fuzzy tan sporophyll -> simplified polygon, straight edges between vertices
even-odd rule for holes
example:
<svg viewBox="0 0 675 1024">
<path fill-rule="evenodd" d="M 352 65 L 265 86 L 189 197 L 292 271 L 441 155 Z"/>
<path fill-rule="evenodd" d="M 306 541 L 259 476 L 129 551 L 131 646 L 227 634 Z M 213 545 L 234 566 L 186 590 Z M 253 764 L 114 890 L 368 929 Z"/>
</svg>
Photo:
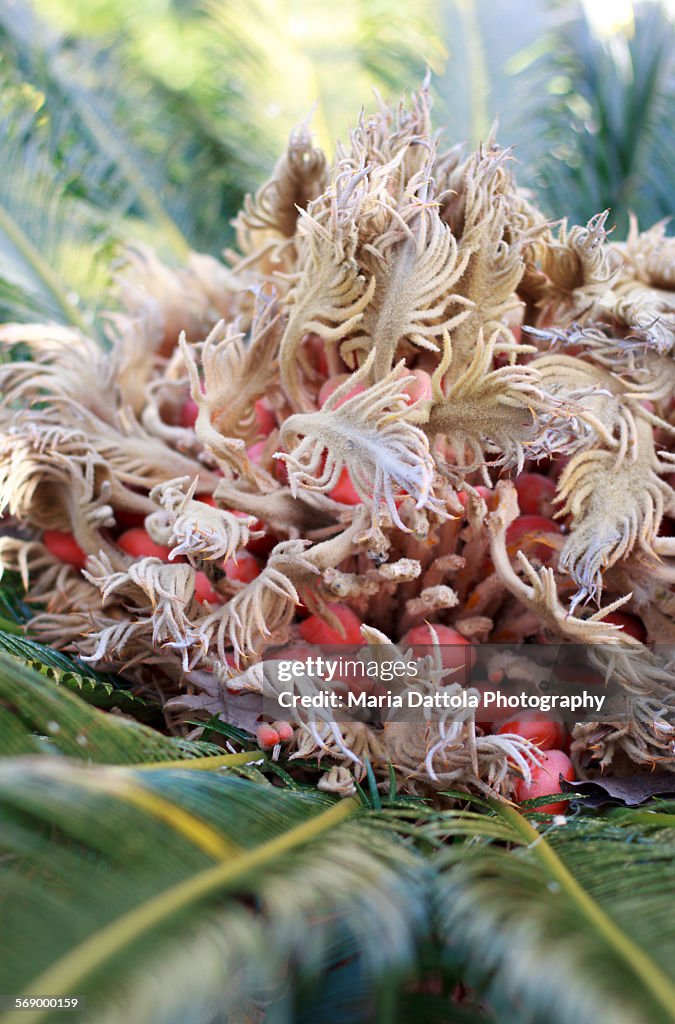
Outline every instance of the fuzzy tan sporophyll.
<svg viewBox="0 0 675 1024">
<path fill-rule="evenodd" d="M 362 116 L 331 170 L 303 127 L 294 133 L 269 182 L 247 201 L 237 221 L 237 250 L 222 263 L 195 252 L 184 267 L 170 268 L 142 246 L 130 252 L 107 350 L 76 330 L 53 325 L 5 324 L 0 341 L 13 358 L 0 367 L 3 392 L 0 495 L 14 534 L 0 540 L 2 566 L 20 572 L 33 608 L 32 635 L 163 695 L 170 724 L 213 713 L 254 732 L 262 659 L 272 646 L 294 660 L 335 637 L 405 650 L 419 641 L 441 646 L 421 685 L 428 691 L 456 683 L 463 668 L 441 652 L 480 643 L 564 642 L 598 645 L 597 673 L 624 687 L 634 697 L 631 721 L 586 723 L 575 728 L 570 751 L 577 770 L 673 763 L 675 689 L 671 670 L 647 645 L 675 639 L 674 454 L 675 242 L 660 224 L 619 244 L 609 236 L 606 210 L 585 225 L 551 224 L 516 184 L 513 158 L 491 138 L 476 153 L 440 152 L 430 125 L 428 94 L 423 89 L 407 107 Z M 450 787 L 511 794 L 543 754 L 532 741 L 449 712 L 439 721 L 419 724 L 311 723 L 297 713 L 267 730 L 294 757 L 316 756 L 335 764 L 321 784 L 346 793 L 364 775 L 366 760 L 384 781 L 392 764 L 401 788 L 424 794 Z M 518 658 L 493 670 L 518 681 Z"/>
</svg>

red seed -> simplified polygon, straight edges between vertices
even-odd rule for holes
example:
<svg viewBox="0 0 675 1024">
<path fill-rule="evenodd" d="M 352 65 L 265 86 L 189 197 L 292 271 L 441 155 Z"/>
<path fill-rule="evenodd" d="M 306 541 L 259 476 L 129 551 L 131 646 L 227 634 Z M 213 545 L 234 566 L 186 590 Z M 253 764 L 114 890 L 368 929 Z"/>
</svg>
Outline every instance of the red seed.
<svg viewBox="0 0 675 1024">
<path fill-rule="evenodd" d="M 52 555 L 65 564 L 68 564 L 79 570 L 84 568 L 87 555 L 78 544 L 72 534 L 57 530 L 45 530 L 43 534 L 43 542 Z"/>
<path fill-rule="evenodd" d="M 289 480 L 288 468 L 284 460 L 275 458 L 273 468 L 274 475 L 278 482 L 284 486 L 288 486 Z"/>
<path fill-rule="evenodd" d="M 348 471 L 345 466 L 336 485 L 329 493 L 329 497 L 338 502 L 348 505 L 356 505 L 361 504 L 361 499 L 355 489 Z"/>
<path fill-rule="evenodd" d="M 344 628 L 345 635 L 343 636 L 335 629 L 330 626 L 316 614 L 310 615 L 299 626 L 299 634 L 305 642 L 312 644 L 332 645 L 349 644 L 359 644 L 363 642 L 360 630 L 362 621 L 350 607 L 340 604 L 331 604 L 327 606 L 338 619 Z"/>
<path fill-rule="evenodd" d="M 211 604 L 224 603 L 224 597 L 213 589 L 211 583 L 205 573 L 197 571 L 195 575 L 195 586 L 194 597 L 200 605 L 206 601 Z"/>
<path fill-rule="evenodd" d="M 647 635 L 646 629 L 641 619 L 633 615 L 617 611 L 606 616 L 603 620 L 604 622 L 623 627 L 623 631 L 636 639 L 642 643 L 646 643 Z"/>
<path fill-rule="evenodd" d="M 441 661 L 444 668 L 457 671 L 453 675 L 446 677 L 446 683 L 458 682 L 465 685 L 469 682 L 471 670 L 476 660 L 476 653 L 469 641 L 454 629 L 440 624 L 432 624 L 441 648 Z M 399 643 L 404 649 L 408 647 L 431 647 L 434 643 L 430 626 L 423 624 L 412 628 L 402 637 Z M 420 657 L 433 652 L 426 649 L 415 653 Z"/>
<path fill-rule="evenodd" d="M 128 554 L 136 558 L 155 557 L 167 561 L 171 550 L 168 546 L 156 544 L 151 538 L 146 530 L 141 528 L 132 528 L 121 534 L 117 541 L 118 546 Z"/>
<path fill-rule="evenodd" d="M 312 333 L 307 336 L 304 342 L 304 346 L 309 356 L 309 361 L 320 377 L 325 378 L 329 374 L 328 362 L 326 354 L 326 348 L 324 340 L 318 335 Z"/>
<path fill-rule="evenodd" d="M 255 402 L 254 408 L 255 410 L 255 418 L 259 431 L 267 437 L 277 426 L 276 416 L 266 399 L 260 399 Z"/>
<path fill-rule="evenodd" d="M 483 706 L 476 709 L 476 725 L 486 732 L 493 731 L 495 723 L 502 719 L 506 718 L 509 713 L 507 709 L 500 709 L 492 707 L 487 708 Z M 486 692 L 494 692 L 496 684 L 483 680 L 476 681 L 471 679 L 470 687 L 478 691 L 480 697 L 483 699 Z M 485 716 L 490 715 L 489 721 Z"/>
<path fill-rule="evenodd" d="M 557 794 L 561 792 L 559 781 L 560 774 L 568 781 L 574 781 L 575 775 L 571 761 L 563 751 L 558 749 L 547 750 L 541 765 L 532 766 L 532 782 L 528 785 L 524 779 L 517 779 L 515 783 L 515 798 L 519 802 L 544 796 Z M 538 812 L 553 814 L 563 813 L 567 808 L 567 802 L 554 802 L 537 808 Z"/>
<path fill-rule="evenodd" d="M 208 494 L 195 496 L 197 500 L 212 507 L 217 508 L 217 504 L 213 496 Z"/>
<path fill-rule="evenodd" d="M 294 730 L 291 724 L 286 721 L 278 721 L 273 724 L 273 727 L 276 731 L 279 737 L 280 742 L 285 743 L 293 739 L 294 734 Z"/>
<path fill-rule="evenodd" d="M 565 730 L 559 722 L 548 720 L 543 714 L 533 714 L 530 720 L 511 720 L 504 723 L 496 730 L 498 734 L 515 734 L 529 740 L 537 745 L 541 750 L 550 750 L 561 747 L 565 738 Z"/>
<path fill-rule="evenodd" d="M 483 485 L 477 485 L 474 489 L 483 499 L 490 509 L 494 496 L 494 491 Z M 469 492 L 462 490 L 457 493 L 458 499 L 463 508 L 467 508 L 469 497 Z"/>
<path fill-rule="evenodd" d="M 257 742 L 262 750 L 271 749 L 280 743 L 280 736 L 276 729 L 268 724 L 264 723 L 257 727 L 256 734 Z"/>
<path fill-rule="evenodd" d="M 546 517 L 538 515 L 523 515 L 515 519 L 508 528 L 506 534 L 506 542 L 509 553 L 514 553 L 524 546 L 521 542 L 541 534 L 561 534 L 560 524 Z M 528 554 L 533 555 L 542 562 L 549 562 L 555 553 L 555 547 L 543 541 L 540 543 L 528 544 Z"/>
<path fill-rule="evenodd" d="M 237 553 L 236 562 L 234 557 L 228 558 L 223 564 L 223 569 L 228 579 L 250 584 L 261 572 L 261 568 L 257 559 L 252 555 L 246 551 Z"/>
<path fill-rule="evenodd" d="M 199 406 L 190 396 L 183 404 L 180 415 L 180 422 L 183 427 L 189 429 L 194 427 L 199 413 Z"/>
<path fill-rule="evenodd" d="M 115 519 L 118 526 L 127 528 L 138 527 L 143 527 L 145 522 L 145 514 L 141 513 L 133 512 L 121 509 L 115 509 L 114 512 Z"/>
<path fill-rule="evenodd" d="M 550 478 L 537 473 L 529 473 L 523 472 L 513 480 L 517 491 L 520 511 L 521 515 L 532 515 L 550 517 L 554 510 L 552 503 L 556 493 L 556 486 L 554 481 Z"/>
<path fill-rule="evenodd" d="M 412 374 L 416 379 L 405 386 L 404 390 L 411 404 L 421 400 L 431 400 L 433 396 L 432 380 L 430 374 L 423 370 L 419 369 L 410 371 L 406 371 L 406 375 Z"/>
<path fill-rule="evenodd" d="M 561 534 L 561 527 L 559 523 L 547 517 L 539 515 L 523 515 L 515 519 L 508 528 L 506 536 L 507 542 L 511 543 L 528 534 L 537 533 L 550 533 Z"/>
<path fill-rule="evenodd" d="M 259 441 L 247 448 L 247 454 L 250 461 L 259 466 L 265 468 L 265 457 L 266 441 Z"/>
</svg>

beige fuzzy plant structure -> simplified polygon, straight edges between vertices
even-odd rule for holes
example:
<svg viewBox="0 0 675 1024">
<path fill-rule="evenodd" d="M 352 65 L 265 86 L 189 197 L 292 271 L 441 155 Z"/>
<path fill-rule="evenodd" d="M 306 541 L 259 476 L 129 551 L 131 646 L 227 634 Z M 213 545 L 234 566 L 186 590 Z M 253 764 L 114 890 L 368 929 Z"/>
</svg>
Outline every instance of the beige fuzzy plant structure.
<svg viewBox="0 0 675 1024">
<path fill-rule="evenodd" d="M 515 183 L 513 158 L 490 138 L 476 153 L 438 152 L 426 88 L 406 107 L 361 117 L 331 170 L 303 127 L 293 135 L 269 182 L 247 201 L 236 223 L 238 249 L 223 263 L 195 253 L 182 268 L 169 268 L 142 247 L 130 253 L 107 351 L 75 329 L 10 323 L 1 328 L 3 409 L 0 457 L 0 498 L 8 526 L 0 543 L 1 565 L 22 575 L 34 613 L 29 633 L 163 696 L 169 723 L 215 713 L 254 732 L 266 650 L 298 650 L 300 623 L 309 610 L 336 628 L 335 604 L 347 605 L 362 619 L 364 643 L 396 645 L 415 624 L 443 624 L 477 643 L 597 643 L 605 652 L 604 673 L 634 697 L 630 720 L 578 724 L 571 749 L 579 771 L 612 763 L 650 768 L 673 761 L 675 690 L 668 664 L 652 647 L 675 641 L 675 553 L 672 437 L 675 430 L 675 242 L 659 224 L 642 234 L 634 223 L 625 244 L 609 238 L 607 211 L 582 226 L 549 223 Z M 285 754 L 322 760 L 321 787 L 349 793 L 369 762 L 384 787 L 392 764 L 400 787 L 419 794 L 450 787 L 509 794 L 541 755 L 527 740 L 490 734 L 469 715 L 446 713 L 437 721 L 334 724 L 294 716 Z M 506 531 L 520 513 L 513 479 L 524 470 L 555 480 L 558 527 L 509 542 Z M 172 554 L 134 558 L 115 542 L 132 518 Z M 44 530 L 70 533 L 87 557 L 82 570 L 58 559 L 43 541 Z M 243 583 L 221 567 L 249 545 L 258 554 L 260 575 Z M 605 617 L 620 607 L 643 620 L 646 645 Z M 458 686 L 432 657 L 419 687 Z M 212 587 L 209 601 L 194 596 L 199 573 Z M 353 503 L 336 500 L 335 487 L 348 478 Z M 269 420 L 264 432 L 255 413 L 262 401 Z M 181 414 L 188 401 L 196 406 L 193 426 Z"/>
</svg>

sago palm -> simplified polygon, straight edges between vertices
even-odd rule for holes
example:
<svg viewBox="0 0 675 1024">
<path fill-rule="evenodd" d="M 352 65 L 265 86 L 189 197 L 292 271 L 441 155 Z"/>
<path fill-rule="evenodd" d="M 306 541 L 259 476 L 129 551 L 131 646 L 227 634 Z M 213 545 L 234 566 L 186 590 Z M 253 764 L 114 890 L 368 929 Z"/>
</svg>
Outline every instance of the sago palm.
<svg viewBox="0 0 675 1024">
<path fill-rule="evenodd" d="M 675 1020 L 672 978 L 675 807 L 666 800 L 590 814 L 572 791 L 527 802 L 551 754 L 521 730 L 448 713 L 411 724 L 388 714 L 320 724 L 299 713 L 274 721 L 261 702 L 279 697 L 263 655 L 303 660 L 316 643 L 365 642 L 374 658 L 427 647 L 403 689 L 425 697 L 468 688 L 475 644 L 516 644 L 489 665 L 492 677 L 522 673 L 530 641 L 596 645 L 593 666 L 629 701 L 630 715 L 576 724 L 571 751 L 577 772 L 651 778 L 650 769 L 672 764 L 673 672 L 656 647 L 672 636 L 671 491 L 673 246 L 659 226 L 620 244 L 606 238 L 605 217 L 555 229 L 515 184 L 508 155 L 490 138 L 475 152 L 438 154 L 424 88 L 407 106 L 362 117 L 332 168 L 303 125 L 294 135 L 267 183 L 245 203 L 227 263 L 191 248 L 211 248 L 226 180 L 211 164 L 206 131 L 190 136 L 178 117 L 173 160 L 147 159 L 131 97 L 109 101 L 73 76 L 67 51 L 42 52 L 34 35 L 6 19 L 4 136 L 7 156 L 0 203 L 4 412 L 0 480 L 3 502 L 0 688 L 0 864 L 2 1021 L 59 1020 L 54 1000 L 78 998 L 83 1020 L 202 1024 L 219 1021 L 611 1021 L 645 1024 Z M 191 200 L 184 167 L 211 167 L 206 208 Z M 116 272 L 116 299 L 108 301 L 112 251 L 133 237 L 136 245 Z M 555 500 L 567 518 L 563 531 L 550 515 Z M 551 461 L 557 453 L 568 461 L 559 478 Z"/>
</svg>

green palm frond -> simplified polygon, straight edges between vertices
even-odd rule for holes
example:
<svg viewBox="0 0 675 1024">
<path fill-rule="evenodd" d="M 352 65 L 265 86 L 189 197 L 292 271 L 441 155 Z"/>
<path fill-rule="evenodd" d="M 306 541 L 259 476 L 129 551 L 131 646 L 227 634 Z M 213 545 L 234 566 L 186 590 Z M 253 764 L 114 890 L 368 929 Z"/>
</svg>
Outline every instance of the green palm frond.
<svg viewBox="0 0 675 1024">
<path fill-rule="evenodd" d="M 9 82 L 0 75 L 0 145 L 3 155 L 3 168 L 0 177 L 0 316 L 4 319 L 47 319 L 71 324 L 85 331 L 91 330 L 92 319 L 77 293 L 95 287 L 96 273 L 102 261 L 95 255 L 102 232 L 101 221 L 90 207 L 66 193 L 64 181 L 49 154 L 45 138 L 45 128 L 35 107 L 38 101 L 34 95 Z"/>
<path fill-rule="evenodd" d="M 531 138 L 522 118 L 524 92 L 513 70 L 533 51 L 547 53 L 554 17 L 551 0 L 447 0 L 441 7 L 442 26 L 440 33 L 450 54 L 444 67 L 432 84 L 437 100 L 435 120 L 444 127 L 443 145 L 451 145 L 462 142 L 474 147 L 485 141 L 496 118 L 499 124 L 499 138 L 515 144 L 516 158 L 526 165 L 532 152 Z M 518 180 L 523 176 L 519 167 Z"/>
<path fill-rule="evenodd" d="M 0 653 L 0 754 L 58 752 L 81 760 L 114 764 L 126 764 L 173 760 L 222 754 L 222 750 L 214 745 L 168 737 L 131 719 L 108 715 L 87 703 L 69 689 L 65 679 L 69 671 L 61 664 L 48 664 L 40 653 L 39 660 L 56 675 L 56 680 L 43 671 L 36 671 L 11 654 Z M 94 677 L 81 676 L 79 686 L 76 680 L 77 673 L 71 665 L 72 689 L 98 688 L 103 685 Z M 2 645 L 4 651 L 13 644 L 21 651 L 18 638 L 5 636 Z M 24 642 L 22 658 L 27 653 Z M 66 685 L 57 685 L 62 679 Z"/>
<path fill-rule="evenodd" d="M 675 949 L 675 930 L 672 925 L 675 896 L 675 815 L 670 813 L 630 812 L 608 818 L 569 817 L 558 823 L 548 818 L 527 819 L 506 805 L 499 805 L 496 815 L 457 816 L 440 823 L 446 834 L 464 834 L 471 849 L 456 845 L 438 854 L 437 920 L 453 963 L 469 983 L 475 985 L 495 1011 L 499 1024 L 546 1021 L 569 1022 L 612 1019 L 613 1024 L 658 1024 L 675 1021 L 675 989 L 671 971 Z"/>
<path fill-rule="evenodd" d="M 672 213 L 672 163 L 675 144 L 675 25 L 658 2 L 636 3 L 633 30 L 604 40 L 594 37 L 583 15 L 557 19 L 544 45 L 531 51 L 532 60 L 521 60 L 522 70 L 514 81 L 515 91 L 523 99 L 520 122 L 515 137 L 523 140 L 521 150 L 527 155 L 520 178 L 535 189 L 552 216 L 566 215 L 576 223 L 584 223 L 594 214 L 609 207 L 620 234 L 626 228 L 628 211 L 635 212 L 641 225 L 646 227 Z"/>
<path fill-rule="evenodd" d="M 0 580 L 0 628 L 6 631 L 19 634 L 23 631 L 23 626 L 31 616 L 31 612 L 24 600 L 25 590 L 19 574 L 12 571 L 4 571 Z"/>
<path fill-rule="evenodd" d="M 11 631 L 0 628 L 0 651 L 14 657 L 24 664 L 48 678 L 57 685 L 65 686 L 96 707 L 108 710 L 116 708 L 143 721 L 160 719 L 160 704 L 134 693 L 112 677 L 107 677 L 60 652 L 22 635 L 18 627 Z"/>
<path fill-rule="evenodd" d="M 174 216 L 181 197 L 171 193 L 167 170 L 167 153 L 152 154 L 158 112 L 147 94 L 138 96 L 127 94 L 132 86 L 114 52 L 97 50 L 60 35 L 35 18 L 27 4 L 8 3 L 0 11 L 0 42 L 6 63 L 16 78 L 29 85 L 39 95 L 49 149 L 65 180 L 68 191 L 118 216 L 130 212 L 154 227 L 165 246 L 180 258 L 186 256 L 189 245 Z M 136 137 L 139 119 L 145 125 L 146 145 L 138 149 Z"/>
<path fill-rule="evenodd" d="M 39 14 L 80 43 L 87 39 L 107 48 L 114 32 L 114 49 L 131 75 L 144 84 L 146 94 L 130 101 L 125 127 L 132 140 L 139 130 L 145 152 L 148 132 L 157 134 L 158 120 L 174 138 L 169 152 L 178 171 L 170 180 L 183 183 L 191 196 L 188 213 L 215 248 L 219 240 L 212 228 L 219 226 L 221 247 L 228 218 L 238 211 L 244 193 L 256 187 L 269 173 L 291 130 L 315 109 L 311 125 L 321 144 L 332 150 L 334 139 L 329 120 L 334 117 L 343 138 L 349 127 L 343 112 L 371 97 L 373 86 L 393 96 L 418 86 L 427 66 L 440 71 L 446 54 L 438 29 L 441 5 L 435 0 L 424 0 L 413 8 L 400 0 L 352 0 L 337 7 L 294 0 L 259 0 L 249 3 L 204 0 L 200 3 L 139 5 L 120 0 L 93 6 L 85 0 L 34 0 Z M 183 230 L 195 247 L 203 246 L 187 228 Z M 181 153 L 187 157 L 180 165 L 172 158 Z M 195 181 L 199 183 L 198 202 L 194 203 Z M 150 110 L 154 96 L 158 108 Z"/>
<path fill-rule="evenodd" d="M 10 761 L 0 766 L 3 928 L 11 946 L 1 957 L 2 987 L 25 992 L 82 993 L 89 1001 L 84 1021 L 201 1021 L 234 1019 L 255 1001 L 260 1011 L 272 1000 L 269 1020 L 293 1021 L 295 999 L 316 1008 L 315 1020 L 376 1019 L 377 978 L 405 979 L 418 940 L 426 933 L 429 873 L 422 859 L 392 832 L 362 818 L 352 800 L 335 803 L 315 793 L 294 793 L 227 776 L 159 770 L 140 775 L 126 770 L 78 769 L 59 763 Z M 336 1002 L 326 1004 L 327 992 L 315 982 L 332 968 L 333 998 L 352 1014 L 335 1018 Z M 41 1013 L 25 1013 L 27 1023 L 49 1018 Z M 134 970 L 142 955 L 143 973 Z"/>
<path fill-rule="evenodd" d="M 439 97 L 439 120 L 448 126 L 447 139 L 476 145 L 485 139 L 494 120 L 498 121 L 499 137 L 512 143 L 519 183 L 533 189 L 551 217 L 567 216 L 575 223 L 586 223 L 592 215 L 609 207 L 621 233 L 632 209 L 645 227 L 672 213 L 672 155 L 675 148 L 674 24 L 657 0 L 636 2 L 633 28 L 601 40 L 594 35 L 579 2 L 560 3 L 555 0 L 450 0 L 441 10 L 450 58 L 434 87 Z"/>
<path fill-rule="evenodd" d="M 46 319 L 72 324 L 90 333 L 96 311 L 108 299 L 110 252 L 134 239 L 149 242 L 171 259 L 183 259 L 191 248 L 218 252 L 230 234 L 228 219 L 237 209 L 245 184 L 234 185 L 228 167 L 228 147 L 194 115 L 194 110 L 132 68 L 118 44 L 98 49 L 52 30 L 31 13 L 30 6 L 10 1 L 0 7 L 0 143 L 3 153 L 3 174 L 0 183 L 0 317 L 4 320 Z"/>
<path fill-rule="evenodd" d="M 349 800 L 335 803 L 315 792 L 286 790 L 218 772 L 186 772 L 157 765 L 141 773 L 128 768 L 78 767 L 66 761 L 41 758 L 0 763 L 1 881 L 7 949 L 0 960 L 3 986 L 26 993 L 82 994 L 89 1003 L 82 1020 L 105 1024 L 132 1019 L 154 1024 L 260 1019 L 281 1022 L 378 1020 L 555 1024 L 591 1020 L 657 1024 L 674 1020 L 673 986 L 668 976 L 675 938 L 671 922 L 675 872 L 675 815 L 632 811 L 609 819 L 569 818 L 564 826 L 501 807 L 494 813 L 390 807 L 374 813 Z M 50 1021 L 48 1013 L 26 1013 L 21 1020 Z M 461 976 L 465 984 L 459 1005 L 455 983 Z"/>
</svg>

